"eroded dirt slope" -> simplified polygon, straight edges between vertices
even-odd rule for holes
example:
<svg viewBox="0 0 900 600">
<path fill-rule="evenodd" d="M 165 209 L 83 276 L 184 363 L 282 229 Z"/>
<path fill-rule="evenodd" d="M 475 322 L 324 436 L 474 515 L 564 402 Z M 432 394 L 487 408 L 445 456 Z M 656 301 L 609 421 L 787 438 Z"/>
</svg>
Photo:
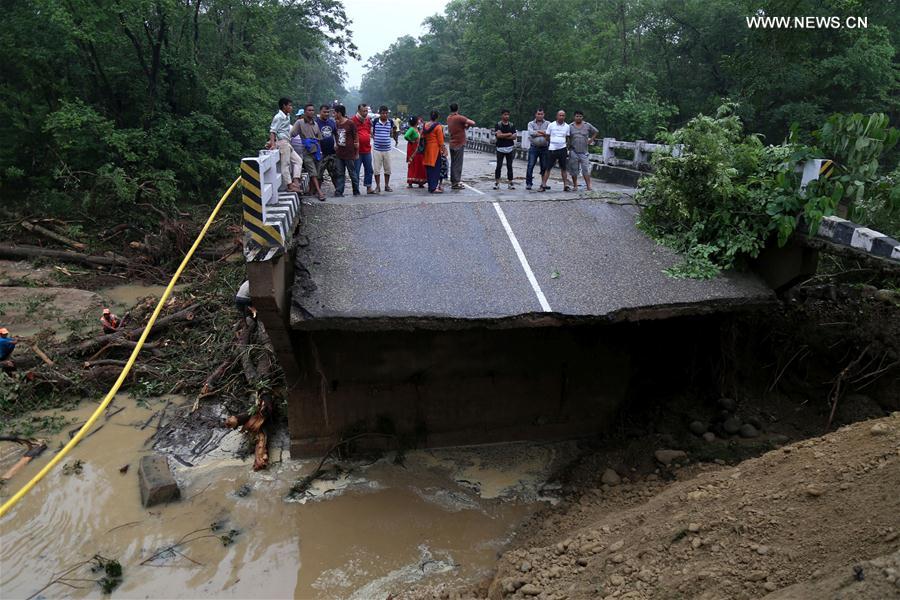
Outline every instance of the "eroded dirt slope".
<svg viewBox="0 0 900 600">
<path fill-rule="evenodd" d="M 799 599 L 900 597 L 900 412 L 884 418 L 856 423 L 824 436 L 794 443 L 728 468 L 713 464 L 670 467 L 665 474 L 678 477 L 673 483 L 653 475 L 641 481 L 595 488 L 568 505 L 532 521 L 518 548 L 502 554 L 494 580 L 471 590 L 419 590 L 412 597 L 466 597 L 566 599 L 617 598 L 634 600 L 684 598 L 784 598 Z"/>
<path fill-rule="evenodd" d="M 491 598 L 536 596 L 542 598 L 756 598 L 801 582 L 832 579 L 832 586 L 847 584 L 857 563 L 891 554 L 900 546 L 900 412 L 886 418 L 858 423 L 827 435 L 778 449 L 730 468 L 701 472 L 689 480 L 676 482 L 653 494 L 662 483 L 651 481 L 588 494 L 557 519 L 544 521 L 532 537 L 541 544 L 504 553 L 489 593 Z M 884 560 L 885 567 L 864 567 L 864 584 L 872 598 L 900 595 L 898 573 Z M 648 495 L 647 501 L 619 511 L 609 511 L 619 495 Z M 809 585 L 783 597 L 821 598 L 821 590 Z"/>
</svg>

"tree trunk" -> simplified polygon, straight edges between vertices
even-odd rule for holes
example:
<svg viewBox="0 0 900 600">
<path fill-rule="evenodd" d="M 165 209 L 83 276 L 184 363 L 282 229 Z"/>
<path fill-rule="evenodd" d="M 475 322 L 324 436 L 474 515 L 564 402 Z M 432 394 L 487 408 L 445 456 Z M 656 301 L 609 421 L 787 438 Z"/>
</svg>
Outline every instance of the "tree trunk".
<svg viewBox="0 0 900 600">
<path fill-rule="evenodd" d="M 127 267 L 131 264 L 126 258 L 120 257 L 95 256 L 71 251 L 53 250 L 35 246 L 21 245 L 0 244 L 0 258 L 17 259 L 52 258 L 60 261 L 93 266 L 116 267 Z"/>
</svg>

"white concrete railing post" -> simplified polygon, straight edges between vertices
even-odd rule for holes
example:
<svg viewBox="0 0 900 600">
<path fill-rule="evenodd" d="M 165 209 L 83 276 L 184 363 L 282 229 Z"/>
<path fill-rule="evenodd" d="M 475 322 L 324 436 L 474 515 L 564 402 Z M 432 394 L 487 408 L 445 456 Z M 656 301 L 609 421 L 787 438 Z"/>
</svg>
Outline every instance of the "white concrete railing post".
<svg viewBox="0 0 900 600">
<path fill-rule="evenodd" d="M 605 164 L 611 164 L 614 154 L 611 145 L 612 142 L 615 142 L 615 138 L 608 138 L 604 137 L 602 144 L 602 162 Z"/>
<path fill-rule="evenodd" d="M 661 144 L 649 143 L 644 140 L 638 140 L 634 142 L 620 141 L 615 138 L 602 138 L 602 144 L 594 144 L 595 147 L 602 147 L 602 154 L 591 154 L 591 160 L 596 163 L 628 168 L 638 170 L 646 170 L 650 162 L 651 155 L 657 153 L 667 153 L 677 157 L 681 155 L 683 148 L 681 144 L 673 146 Z M 495 142 L 492 129 L 478 127 L 467 130 L 467 140 L 480 145 L 493 146 Z M 527 151 L 530 146 L 527 130 L 518 130 L 516 136 L 516 148 L 522 150 L 527 156 Z M 631 159 L 620 159 L 616 157 L 615 152 L 616 147 L 634 152 Z M 491 151 L 488 147 L 484 151 Z"/>
<path fill-rule="evenodd" d="M 647 162 L 646 158 L 647 156 L 644 150 L 644 146 L 647 142 L 643 140 L 636 140 L 633 151 L 633 159 L 632 161 L 634 169 L 639 169 L 642 163 Z"/>
</svg>

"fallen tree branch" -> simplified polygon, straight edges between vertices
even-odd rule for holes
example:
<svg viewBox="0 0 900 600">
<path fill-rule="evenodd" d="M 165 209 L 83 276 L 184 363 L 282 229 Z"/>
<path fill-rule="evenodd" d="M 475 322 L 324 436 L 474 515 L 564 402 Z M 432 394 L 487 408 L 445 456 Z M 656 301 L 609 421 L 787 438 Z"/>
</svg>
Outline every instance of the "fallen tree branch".
<svg viewBox="0 0 900 600">
<path fill-rule="evenodd" d="M 110 334 L 106 334 L 77 343 L 61 350 L 62 355 L 83 355 L 97 350 L 108 344 L 119 345 L 126 347 L 134 347 L 134 341 L 143 333 L 144 325 L 125 331 L 120 331 Z M 157 320 L 151 335 L 158 333 L 173 324 L 178 323 L 189 323 L 195 320 L 195 312 L 201 304 L 194 304 L 177 312 Z M 145 343 L 144 348 L 152 348 L 153 346 Z"/>
<path fill-rule="evenodd" d="M 103 379 L 114 379 L 119 376 L 123 367 L 118 365 L 106 365 L 95 367 L 87 370 L 84 376 L 84 381 L 95 381 Z M 139 364 L 135 364 L 132 368 L 130 374 L 134 376 L 139 374 L 162 378 L 162 372 L 156 369 Z"/>
<path fill-rule="evenodd" d="M 247 316 L 245 324 L 246 336 L 242 335 L 238 345 L 239 349 L 242 367 L 243 372 L 248 385 L 253 385 L 259 378 L 259 374 L 252 361 L 251 352 L 253 347 L 250 343 L 249 337 L 257 330 L 257 321 Z"/>
<path fill-rule="evenodd" d="M 35 246 L 21 245 L 0 244 L 0 258 L 17 259 L 52 258 L 61 261 L 92 266 L 115 267 L 128 267 L 133 266 L 131 262 L 121 257 L 114 257 L 90 255 L 66 250 L 52 250 Z"/>
<path fill-rule="evenodd" d="M 852 370 L 856 368 L 870 350 L 872 345 L 870 342 L 862 351 L 858 357 L 845 366 L 835 380 L 831 392 L 831 408 L 825 430 L 830 431 L 833 420 L 841 393 L 841 388 L 842 384 L 851 374 Z"/>
<path fill-rule="evenodd" d="M 82 366 L 86 369 L 89 369 L 93 367 L 102 366 L 118 366 L 123 367 L 127 364 L 127 360 L 101 359 L 102 360 L 88 361 L 84 362 Z"/>
<path fill-rule="evenodd" d="M 22 227 L 31 232 L 36 233 L 70 247 L 78 251 L 84 251 L 87 247 L 84 243 L 77 242 L 59 234 L 41 226 L 33 223 L 27 220 L 21 222 Z"/>
<path fill-rule="evenodd" d="M 32 351 L 48 366 L 53 367 L 54 363 L 37 345 L 37 344 L 32 342 L 28 344 Z"/>
</svg>

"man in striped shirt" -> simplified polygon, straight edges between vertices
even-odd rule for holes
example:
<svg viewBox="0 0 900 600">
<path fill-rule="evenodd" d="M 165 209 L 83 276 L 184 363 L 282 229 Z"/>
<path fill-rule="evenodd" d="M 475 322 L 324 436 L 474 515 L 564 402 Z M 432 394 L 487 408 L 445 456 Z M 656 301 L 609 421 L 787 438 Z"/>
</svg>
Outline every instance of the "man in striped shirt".
<svg viewBox="0 0 900 600">
<path fill-rule="evenodd" d="M 376 193 L 381 193 L 381 174 L 383 170 L 385 185 L 384 192 L 393 192 L 389 184 L 391 173 L 391 161 L 392 141 L 397 135 L 397 130 L 393 121 L 389 119 L 387 106 L 382 105 L 379 109 L 379 118 L 372 123 L 373 168 L 376 185 Z"/>
</svg>

